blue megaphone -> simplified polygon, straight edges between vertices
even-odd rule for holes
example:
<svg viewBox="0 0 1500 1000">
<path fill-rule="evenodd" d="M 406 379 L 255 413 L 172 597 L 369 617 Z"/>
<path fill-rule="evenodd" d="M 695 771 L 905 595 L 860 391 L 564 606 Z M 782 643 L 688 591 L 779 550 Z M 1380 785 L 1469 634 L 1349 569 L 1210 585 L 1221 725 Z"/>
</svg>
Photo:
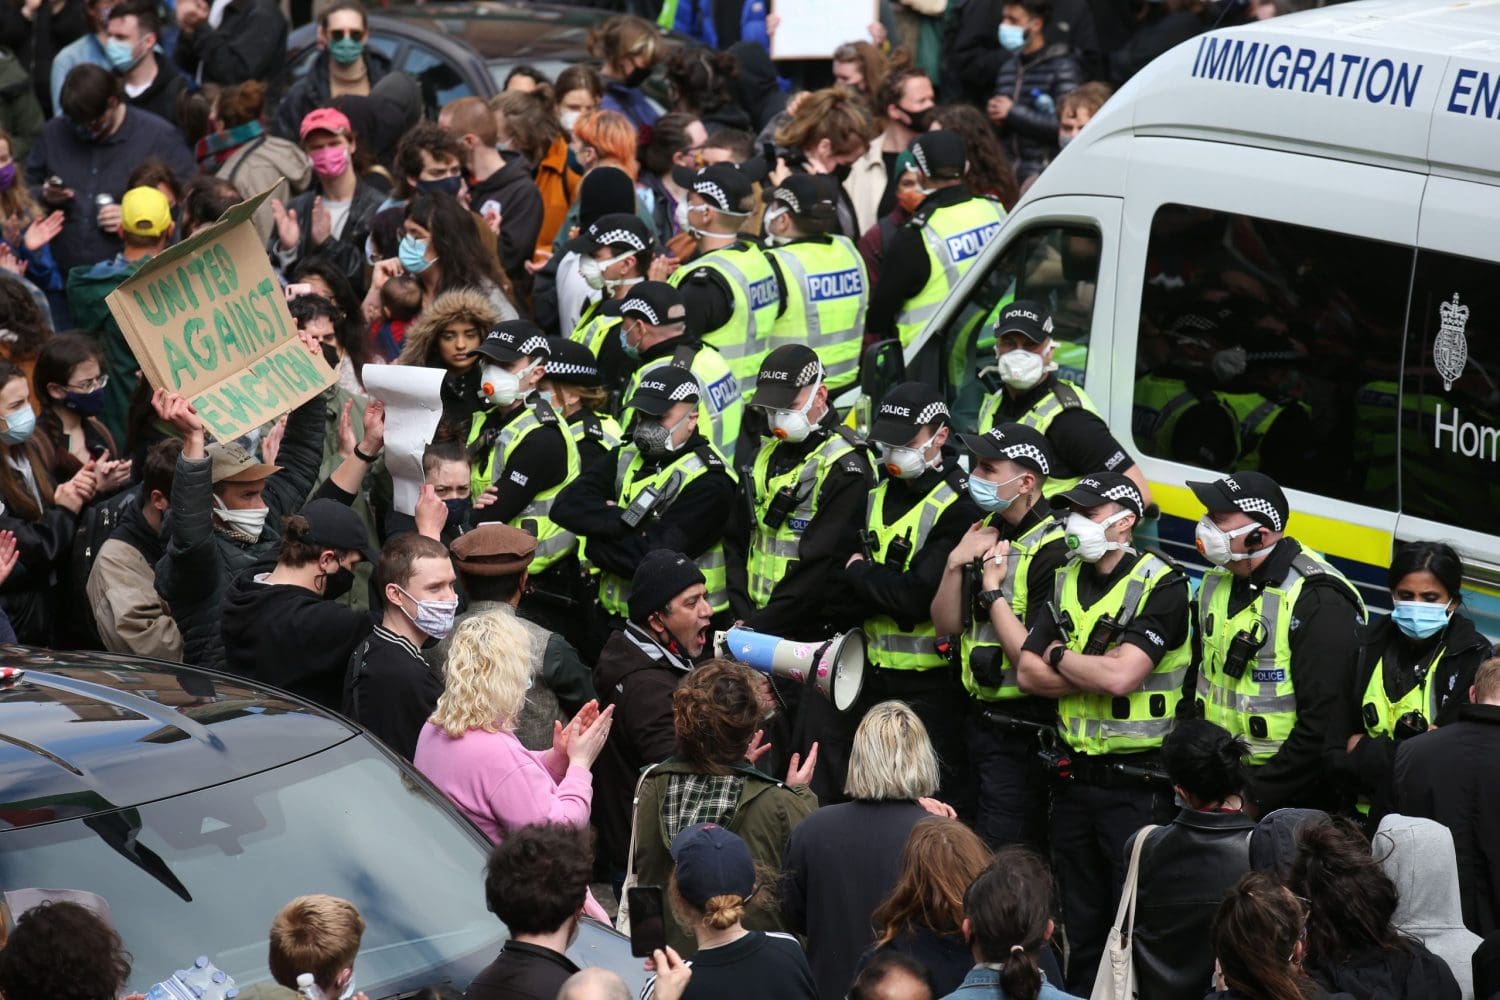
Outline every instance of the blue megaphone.
<svg viewBox="0 0 1500 1000">
<path fill-rule="evenodd" d="M 721 655 L 747 665 L 760 672 L 812 685 L 840 711 L 847 711 L 857 702 L 861 691 L 866 661 L 866 641 L 864 633 L 857 628 L 821 642 L 799 642 L 743 628 L 733 628 L 716 636 Z"/>
</svg>

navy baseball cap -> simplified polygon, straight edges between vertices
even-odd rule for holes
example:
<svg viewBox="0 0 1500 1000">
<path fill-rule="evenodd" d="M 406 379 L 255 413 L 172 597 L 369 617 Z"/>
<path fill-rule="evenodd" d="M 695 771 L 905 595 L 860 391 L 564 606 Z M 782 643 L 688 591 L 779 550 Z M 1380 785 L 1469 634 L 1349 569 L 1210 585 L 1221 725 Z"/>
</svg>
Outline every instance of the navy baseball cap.
<svg viewBox="0 0 1500 1000">
<path fill-rule="evenodd" d="M 526 358 L 539 357 L 545 359 L 551 355 L 551 341 L 540 328 L 526 320 L 503 321 L 490 331 L 474 352 L 500 364 L 507 364 Z"/>
<path fill-rule="evenodd" d="M 748 848 L 742 838 L 717 824 L 704 823 L 682 829 L 671 841 L 670 852 L 676 866 L 676 878 L 679 891 L 687 902 L 700 908 L 715 896 L 732 895 L 748 900 L 755 889 L 755 867 Z"/>
<path fill-rule="evenodd" d="M 1121 473 L 1099 472 L 1084 477 L 1072 488 L 1053 497 L 1051 503 L 1054 508 L 1072 504 L 1084 509 L 1092 509 L 1110 501 L 1119 504 L 1139 517 L 1143 517 L 1145 505 L 1139 489 L 1133 481 Z"/>
<path fill-rule="evenodd" d="M 1055 461 L 1050 443 L 1042 433 L 1033 428 L 1016 423 L 998 424 L 984 434 L 958 434 L 959 438 L 972 454 L 979 458 L 1011 460 L 1041 475 L 1050 475 Z"/>
</svg>

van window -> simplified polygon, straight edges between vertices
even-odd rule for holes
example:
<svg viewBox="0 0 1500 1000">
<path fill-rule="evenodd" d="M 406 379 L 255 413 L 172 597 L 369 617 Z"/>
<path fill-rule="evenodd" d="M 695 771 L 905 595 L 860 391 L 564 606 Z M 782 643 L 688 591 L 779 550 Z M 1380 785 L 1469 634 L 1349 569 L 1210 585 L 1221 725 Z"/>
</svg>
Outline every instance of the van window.
<svg viewBox="0 0 1500 1000">
<path fill-rule="evenodd" d="M 942 375 L 956 427 L 974 428 L 983 398 L 1000 388 L 998 381 L 976 377 L 979 370 L 994 365 L 994 325 L 1001 309 L 1015 299 L 1034 299 L 1046 305 L 1054 316 L 1055 359 L 1063 376 L 1083 386 L 1099 265 L 1101 238 L 1098 229 L 1081 224 L 1040 224 L 1013 236 L 989 271 L 972 290 L 964 305 L 930 341 L 945 366 Z M 926 374 L 919 358 L 910 377 L 922 377 Z"/>
<path fill-rule="evenodd" d="M 1495 263 L 1421 250 L 1413 283 L 1402 400 L 1401 471 L 1403 513 L 1490 534 L 1500 533 L 1500 419 L 1500 269 Z"/>
<path fill-rule="evenodd" d="M 1407 295 L 1413 262 L 1412 248 L 1307 227 L 1180 205 L 1162 205 L 1153 219 L 1143 284 L 1131 432 L 1142 453 L 1220 472 L 1259 468 L 1285 486 L 1372 506 L 1396 510 L 1396 405 Z"/>
</svg>

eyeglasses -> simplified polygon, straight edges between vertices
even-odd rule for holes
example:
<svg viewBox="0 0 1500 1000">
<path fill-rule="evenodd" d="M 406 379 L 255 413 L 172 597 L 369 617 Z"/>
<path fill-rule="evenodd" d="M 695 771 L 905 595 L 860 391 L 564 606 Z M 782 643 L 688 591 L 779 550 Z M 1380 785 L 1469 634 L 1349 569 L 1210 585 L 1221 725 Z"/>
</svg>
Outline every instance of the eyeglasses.
<svg viewBox="0 0 1500 1000">
<path fill-rule="evenodd" d="M 101 374 L 101 375 L 80 385 L 75 385 L 70 383 L 65 386 L 68 390 L 79 393 L 91 393 L 100 390 L 106 386 L 109 378 L 107 374 Z"/>
<path fill-rule="evenodd" d="M 334 29 L 327 32 L 332 41 L 341 41 L 345 39 L 358 42 L 363 40 L 366 32 L 362 29 Z"/>
</svg>

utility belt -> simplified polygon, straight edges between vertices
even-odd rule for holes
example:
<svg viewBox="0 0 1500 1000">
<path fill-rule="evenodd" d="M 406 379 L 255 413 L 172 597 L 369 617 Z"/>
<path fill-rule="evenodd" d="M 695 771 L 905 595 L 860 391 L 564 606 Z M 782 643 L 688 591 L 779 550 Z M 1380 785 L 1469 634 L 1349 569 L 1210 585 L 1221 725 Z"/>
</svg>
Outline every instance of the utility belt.
<svg viewBox="0 0 1500 1000">
<path fill-rule="evenodd" d="M 1056 742 L 1056 724 L 1042 723 L 1023 719 L 986 707 L 978 709 L 978 717 L 981 724 L 992 732 L 1017 737 L 1040 747 L 1049 741 Z"/>
<path fill-rule="evenodd" d="M 1055 731 L 1050 730 L 1041 739 L 1038 757 L 1045 771 L 1057 781 L 1071 781 L 1102 788 L 1150 789 L 1156 792 L 1171 789 L 1171 779 L 1155 760 L 1138 764 L 1127 762 L 1116 757 L 1091 757 L 1075 754 L 1067 744 L 1058 738 Z"/>
</svg>

